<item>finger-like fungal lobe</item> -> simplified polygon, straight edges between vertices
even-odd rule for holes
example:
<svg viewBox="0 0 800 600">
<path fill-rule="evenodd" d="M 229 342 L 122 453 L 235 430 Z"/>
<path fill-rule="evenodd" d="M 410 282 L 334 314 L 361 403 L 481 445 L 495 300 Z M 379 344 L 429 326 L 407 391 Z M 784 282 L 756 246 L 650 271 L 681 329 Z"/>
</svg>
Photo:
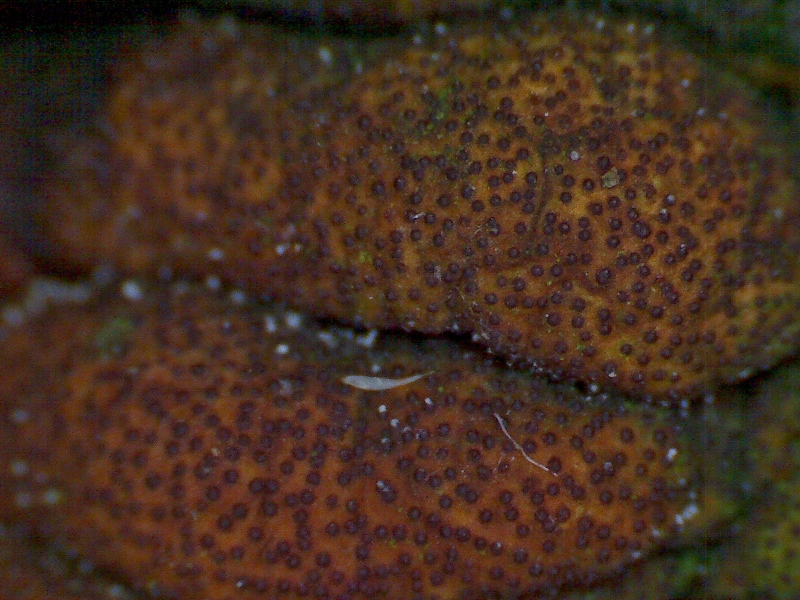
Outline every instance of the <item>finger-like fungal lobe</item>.
<svg viewBox="0 0 800 600">
<path fill-rule="evenodd" d="M 740 379 L 792 349 L 796 341 L 798 218 L 795 186 L 779 147 L 770 144 L 747 90 L 722 83 L 693 57 L 655 39 L 650 28 L 587 19 L 578 25 L 537 19 L 520 31 L 447 35 L 432 47 L 414 48 L 333 90 L 300 114 L 306 126 L 289 158 L 281 198 L 290 213 L 278 230 L 287 253 L 272 252 L 276 265 L 267 272 L 288 289 L 297 284 L 304 307 L 367 324 L 383 323 L 430 332 L 446 329 L 472 332 L 475 339 L 504 355 L 524 359 L 552 375 L 610 384 L 630 392 L 675 397 L 693 396 L 719 381 Z"/>
<path fill-rule="evenodd" d="M 519 21 L 443 28 L 398 45 L 360 48 L 354 60 L 343 47 L 325 46 L 309 55 L 350 63 L 338 81 L 310 68 L 303 84 L 288 82 L 276 96 L 263 92 L 281 56 L 245 35 L 193 32 L 198 40 L 213 39 L 178 61 L 165 60 L 179 45 L 155 46 L 132 74 L 113 87 L 106 112 L 111 132 L 80 140 L 83 147 L 102 140 L 103 152 L 74 166 L 52 189 L 54 229 L 73 254 L 90 263 L 101 255 L 128 268 L 169 266 L 218 275 L 286 299 L 307 312 L 369 326 L 430 332 L 463 331 L 498 353 L 555 377 L 611 386 L 637 395 L 683 399 L 768 367 L 795 348 L 798 336 L 797 262 L 800 251 L 796 184 L 765 112 L 748 90 L 657 35 L 652 26 L 585 16 L 527 15 Z M 220 46 L 236 58 L 219 59 Z M 162 76 L 154 65 L 173 64 Z"/>
<path fill-rule="evenodd" d="M 294 314 L 179 288 L 153 294 L 129 282 L 121 299 L 105 294 L 79 309 L 54 310 L 20 328 L 4 332 L 0 357 L 20 375 L 3 379 L 0 391 L 0 506 L 5 514 L 34 525 L 109 573 L 116 573 L 135 588 L 183 598 L 269 597 L 285 593 L 322 597 L 405 598 L 514 596 L 593 584 L 660 548 L 701 531 L 720 516 L 715 502 L 708 502 L 698 474 L 703 457 L 690 452 L 682 420 L 665 409 L 632 403 L 611 395 L 589 395 L 503 368 L 484 356 L 447 341 L 412 342 L 388 336 L 378 340 L 337 329 L 324 329 Z"/>
<path fill-rule="evenodd" d="M 61 259 L 89 267 L 101 260 L 119 262 L 129 270 L 156 272 L 161 266 L 190 268 L 193 263 L 202 271 L 238 259 L 231 249 L 244 222 L 259 227 L 268 219 L 263 200 L 272 196 L 282 180 L 282 158 L 279 123 L 284 122 L 288 96 L 319 86 L 332 85 L 370 64 L 372 57 L 397 43 L 378 39 L 366 51 L 360 41 L 322 36 L 289 35 L 278 29 L 241 23 L 231 18 L 206 22 L 187 18 L 161 36 L 142 40 L 121 53 L 109 74 L 108 94 L 93 124 L 78 135 L 63 135 L 53 142 L 52 169 L 42 192 L 50 204 L 40 216 L 53 239 L 62 241 Z"/>
</svg>

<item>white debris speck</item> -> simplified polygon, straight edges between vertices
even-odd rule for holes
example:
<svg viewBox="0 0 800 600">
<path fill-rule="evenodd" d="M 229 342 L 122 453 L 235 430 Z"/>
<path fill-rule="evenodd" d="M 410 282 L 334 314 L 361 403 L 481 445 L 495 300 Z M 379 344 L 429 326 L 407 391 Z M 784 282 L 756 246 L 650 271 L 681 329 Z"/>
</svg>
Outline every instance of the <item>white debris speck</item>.
<svg viewBox="0 0 800 600">
<path fill-rule="evenodd" d="M 397 379 L 371 376 L 357 375 L 352 375 L 346 376 L 341 379 L 342 382 L 358 389 L 369 391 L 382 391 L 392 389 L 412 383 L 431 373 L 431 372 L 424 373 L 404 378 Z"/>
<path fill-rule="evenodd" d="M 281 256 L 285 253 L 288 248 L 288 244 L 280 244 L 275 247 L 275 250 L 278 255 Z"/>
<path fill-rule="evenodd" d="M 294 388 L 291 381 L 282 379 L 279 381 L 280 389 L 278 392 L 279 395 L 284 396 L 289 396 L 292 392 Z"/>
<path fill-rule="evenodd" d="M 210 290 L 214 291 L 218 290 L 221 286 L 221 282 L 219 277 L 213 275 L 206 278 L 205 283 L 206 287 Z"/>
<path fill-rule="evenodd" d="M 46 505 L 52 506 L 60 503 L 63 498 L 63 493 L 59 490 L 55 488 L 50 488 L 46 490 L 42 496 L 42 502 Z"/>
<path fill-rule="evenodd" d="M 225 254 L 223 250 L 214 246 L 213 248 L 209 249 L 207 253 L 207 257 L 212 261 L 218 262 L 224 260 Z"/>
<path fill-rule="evenodd" d="M 432 406 L 433 404 L 433 403 L 430 397 L 427 397 L 424 399 L 424 403 L 428 406 Z"/>
<path fill-rule="evenodd" d="M 356 343 L 366 348 L 372 348 L 374 344 L 378 337 L 378 332 L 375 328 L 363 335 L 359 336 L 355 338 Z"/>
<path fill-rule="evenodd" d="M 440 22 L 435 25 L 434 29 L 436 34 L 441 36 L 447 34 L 448 30 L 448 28 L 446 24 Z"/>
<path fill-rule="evenodd" d="M 601 180 L 603 187 L 608 189 L 612 188 L 616 186 L 620 183 L 620 177 L 619 172 L 616 167 L 612 167 L 612 168 L 601 176 Z"/>
<path fill-rule="evenodd" d="M 277 330 L 277 324 L 275 319 L 273 315 L 268 315 L 264 317 L 264 324 L 265 330 L 269 333 L 275 333 Z"/>
<path fill-rule="evenodd" d="M 700 107 L 702 108 L 697 109 L 696 114 L 699 116 L 703 116 L 706 114 L 707 110 L 705 107 Z"/>
<path fill-rule="evenodd" d="M 529 456 L 522 446 L 511 436 L 506 427 L 505 421 L 499 414 L 495 412 L 494 415 L 500 426 L 503 433 L 516 449 L 521 452 L 525 459 L 530 463 L 541 469 L 558 477 L 557 473 L 553 473 L 549 468 Z"/>
<path fill-rule="evenodd" d="M 682 512 L 675 516 L 675 523 L 680 526 L 684 525 L 688 521 L 694 517 L 700 512 L 698 507 L 696 503 L 692 502 L 685 507 Z"/>
<path fill-rule="evenodd" d="M 275 353 L 279 355 L 287 355 L 290 349 L 288 345 L 283 343 L 278 345 L 277 345 L 275 349 Z"/>
<path fill-rule="evenodd" d="M 335 336 L 331 333 L 327 331 L 321 331 L 317 333 L 317 338 L 325 344 L 328 348 L 333 349 L 339 344 Z"/>
<path fill-rule="evenodd" d="M 291 329 L 298 329 L 302 323 L 302 316 L 295 312 L 287 312 L 284 318 L 286 325 Z"/>
<path fill-rule="evenodd" d="M 673 462 L 678 452 L 676 448 L 670 448 L 667 453 L 666 458 L 666 459 L 669 463 Z"/>
<path fill-rule="evenodd" d="M 691 80 L 683 78 L 680 83 L 683 88 L 688 88 L 690 85 L 690 81 Z"/>
<path fill-rule="evenodd" d="M 29 467 L 27 463 L 23 460 L 18 459 L 11 461 L 10 465 L 12 474 L 17 477 L 21 477 L 27 475 L 29 472 Z"/>
<path fill-rule="evenodd" d="M 394 418 L 390 420 L 390 425 L 395 428 L 397 428 L 399 425 L 399 420 L 396 418 Z"/>
<path fill-rule="evenodd" d="M 247 299 L 247 295 L 241 290 L 234 290 L 229 293 L 229 298 L 232 303 L 240 306 L 246 303 Z"/>
<path fill-rule="evenodd" d="M 605 23 L 604 19 L 598 19 L 595 25 L 598 30 L 602 30 L 605 26 L 606 23 Z"/>
<path fill-rule="evenodd" d="M 385 493 L 391 491 L 391 487 L 382 480 L 378 480 L 376 484 L 376 488 L 381 492 Z"/>
<path fill-rule="evenodd" d="M 570 152 L 570 159 L 574 162 L 578 161 L 580 158 L 580 153 L 574 150 Z"/>
<path fill-rule="evenodd" d="M 11 411 L 11 418 L 14 423 L 20 424 L 24 423 L 28 421 L 30 417 L 30 413 L 24 409 L 19 408 Z"/>
<path fill-rule="evenodd" d="M 636 29 L 635 24 L 631 23 L 629 23 L 626 28 L 626 31 L 631 34 L 635 32 Z"/>
<path fill-rule="evenodd" d="M 376 374 L 380 372 L 381 371 L 381 367 L 378 363 L 373 363 L 370 368 L 371 373 Z"/>
<path fill-rule="evenodd" d="M 387 408 L 386 405 L 380 405 L 378 408 L 378 412 L 381 414 L 385 414 L 387 412 Z"/>
<path fill-rule="evenodd" d="M 122 283 L 120 291 L 124 299 L 131 301 L 138 301 L 142 299 L 144 295 L 140 285 L 135 281 L 131 280 L 127 280 Z"/>
<path fill-rule="evenodd" d="M 333 61 L 333 55 L 330 49 L 324 45 L 319 48 L 318 54 L 320 61 L 327 66 L 331 65 Z"/>
</svg>

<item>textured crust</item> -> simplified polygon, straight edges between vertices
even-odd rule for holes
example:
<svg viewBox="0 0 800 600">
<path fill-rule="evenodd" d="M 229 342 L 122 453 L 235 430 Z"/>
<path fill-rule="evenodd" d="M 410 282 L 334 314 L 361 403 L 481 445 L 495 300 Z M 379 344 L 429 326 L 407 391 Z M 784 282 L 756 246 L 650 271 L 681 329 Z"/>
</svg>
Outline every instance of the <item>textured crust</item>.
<svg viewBox="0 0 800 600">
<path fill-rule="evenodd" d="M 114 260 L 126 269 L 157 271 L 161 266 L 220 276 L 288 300 L 308 312 L 353 323 L 433 333 L 464 331 L 491 349 L 552 376 L 606 385 L 639 395 L 680 399 L 695 396 L 770 366 L 795 348 L 798 334 L 797 257 L 800 250 L 796 188 L 785 157 L 748 92 L 736 83 L 724 82 L 692 56 L 658 39 L 651 27 L 587 17 L 529 16 L 523 26 L 484 24 L 439 31 L 431 38 L 356 49 L 332 42 L 287 50 L 287 41 L 230 27 L 195 25 L 152 48 L 123 71 L 108 100 L 104 134 L 80 139 L 65 177 L 51 186 L 53 230 L 78 261 Z"/>
<path fill-rule="evenodd" d="M 536 593 L 592 584 L 690 533 L 702 530 L 721 516 L 705 509 L 698 473 L 680 423 L 665 410 L 632 405 L 612 396 L 585 397 L 569 386 L 553 386 L 528 375 L 510 372 L 479 355 L 447 342 L 414 343 L 394 338 L 375 343 L 340 330 L 321 330 L 291 314 L 268 312 L 262 307 L 233 305 L 205 294 L 151 295 L 134 303 L 104 298 L 84 308 L 56 311 L 10 335 L 0 345 L 4 364 L 17 366 L 20 377 L 3 381 L 0 503 L 5 514 L 29 521 L 141 589 L 188 598 L 253 597 L 281 592 L 388 597 L 456 597 Z"/>
</svg>

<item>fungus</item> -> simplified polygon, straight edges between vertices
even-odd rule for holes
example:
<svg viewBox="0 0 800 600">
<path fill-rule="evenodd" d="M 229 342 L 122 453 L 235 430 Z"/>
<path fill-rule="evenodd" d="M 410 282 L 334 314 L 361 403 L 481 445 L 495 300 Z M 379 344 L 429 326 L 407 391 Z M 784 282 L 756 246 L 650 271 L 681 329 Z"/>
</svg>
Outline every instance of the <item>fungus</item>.
<svg viewBox="0 0 800 600">
<path fill-rule="evenodd" d="M 0 383 L 0 509 L 16 521 L 25 522 L 138 589 L 185 598 L 250 597 L 281 591 L 364 597 L 403 589 L 427 596 L 514 594 L 592 585 L 663 546 L 689 539 L 723 517 L 699 483 L 703 458 L 692 451 L 682 420 L 668 409 L 634 404 L 614 395 L 585 396 L 571 386 L 551 384 L 447 341 L 416 342 L 388 334 L 368 350 L 340 331 L 335 349 L 321 341 L 313 321 L 294 329 L 275 309 L 183 286 L 168 290 L 144 291 L 135 303 L 106 291 L 79 308 L 52 309 L 23 328 L 8 330 L 0 343 L 0 356 L 10 372 Z M 365 373 L 406 383 L 367 391 L 342 382 L 346 373 Z M 126 326 L 114 344 L 96 343 L 120 323 Z M 279 355 L 272 350 L 280 343 L 291 349 Z"/>
<path fill-rule="evenodd" d="M 156 271 L 160 265 L 217 276 L 288 301 L 306 312 L 359 325 L 438 334 L 447 331 L 471 334 L 476 342 L 516 362 L 557 379 L 578 380 L 643 396 L 684 400 L 769 367 L 796 348 L 798 329 L 797 259 L 800 251 L 796 188 L 786 157 L 752 94 L 637 22 L 561 15 L 527 15 L 517 24 L 468 24 L 409 40 L 364 48 L 339 79 L 307 68 L 304 84 L 287 82 L 276 96 L 259 93 L 280 62 L 271 45 L 248 33 L 222 42 L 215 29 L 180 32 L 121 77 L 110 94 L 104 116 L 115 135 L 87 135 L 77 147 L 100 145 L 104 152 L 77 164 L 51 186 L 53 230 L 73 256 L 86 263 L 109 259 L 128 269 Z M 176 51 L 184 58 L 162 72 L 146 65 L 167 63 L 185 35 L 227 50 Z M 307 54 L 283 54 L 284 59 L 308 65 Z M 331 57 L 349 56 L 340 46 Z"/>
</svg>

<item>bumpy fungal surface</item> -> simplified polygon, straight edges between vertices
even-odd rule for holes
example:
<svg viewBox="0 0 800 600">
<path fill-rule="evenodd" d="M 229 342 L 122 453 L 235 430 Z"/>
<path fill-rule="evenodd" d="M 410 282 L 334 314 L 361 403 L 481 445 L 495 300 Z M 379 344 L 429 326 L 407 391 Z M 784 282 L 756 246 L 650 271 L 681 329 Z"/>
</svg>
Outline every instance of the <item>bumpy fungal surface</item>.
<svg viewBox="0 0 800 600">
<path fill-rule="evenodd" d="M 135 271 L 156 271 L 159 266 L 169 266 L 177 255 L 183 268 L 199 259 L 201 265 L 215 265 L 221 258 L 220 245 L 278 185 L 282 177 L 278 123 L 284 119 L 288 90 L 298 94 L 312 85 L 332 84 L 370 63 L 372 56 L 396 42 L 378 39 L 366 49 L 356 40 L 289 35 L 277 29 L 244 24 L 227 17 L 208 22 L 186 18 L 162 36 L 130 44 L 109 75 L 109 96 L 94 124 L 78 137 L 65 134 L 54 141 L 53 169 L 42 193 L 50 204 L 40 218 L 47 221 L 50 237 L 64 242 L 60 258 L 90 268 L 103 258 L 110 261 L 124 247 L 124 266 Z M 236 205 L 228 198 L 232 191 L 238 195 Z"/>
<path fill-rule="evenodd" d="M 234 597 L 308 593 L 321 597 L 475 597 L 548 593 L 558 588 L 591 585 L 655 550 L 701 531 L 720 516 L 716 508 L 706 511 L 699 468 L 680 421 L 664 410 L 630 404 L 611 396 L 585 397 L 569 386 L 557 386 L 497 367 L 490 359 L 447 342 L 416 343 L 394 338 L 379 341 L 344 330 L 321 329 L 298 316 L 181 289 L 149 295 L 131 281 L 122 288 L 126 300 L 103 296 L 79 310 L 52 311 L 39 321 L 8 333 L 0 345 L 3 363 L 17 368 L 21 375 L 1 380 L 0 503 L 4 514 L 35 526 L 138 588 L 183 598 Z"/>
<path fill-rule="evenodd" d="M 231 79 L 214 75 L 216 68 L 179 68 L 190 90 L 146 70 L 141 74 L 171 98 L 170 109 L 188 102 L 197 109 L 163 113 L 164 129 L 143 110 L 153 95 L 123 81 L 112 91 L 107 110 L 115 136 L 102 154 L 69 172 L 52 190 L 56 233 L 78 258 L 92 262 L 98 254 L 132 268 L 176 267 L 223 276 L 289 300 L 306 311 L 355 323 L 432 333 L 469 332 L 479 343 L 552 376 L 608 385 L 636 394 L 676 399 L 695 396 L 721 382 L 742 379 L 793 351 L 798 334 L 797 258 L 800 250 L 796 188 L 780 146 L 768 138 L 766 118 L 745 88 L 719 78 L 692 56 L 657 38 L 652 27 L 597 18 L 525 15 L 524 25 L 492 24 L 438 30 L 431 40 L 419 35 L 403 52 L 387 45 L 340 82 L 288 88 L 283 101 L 252 96 L 242 130 L 262 132 L 241 142 L 229 134 Z M 239 55 L 260 51 L 245 40 L 231 42 Z M 81 209 L 65 216 L 66 198 L 75 198 Z M 168 159 L 158 148 L 173 148 L 180 160 Z M 226 81 L 210 98 L 197 92 L 216 87 Z M 205 63 L 192 53 L 191 66 Z M 130 151 L 131 139 L 144 148 Z"/>
<path fill-rule="evenodd" d="M 446 37 L 436 51 L 412 49 L 311 105 L 302 121 L 311 123 L 287 164 L 287 185 L 281 192 L 290 213 L 277 229 L 288 258 L 268 274 L 301 287 L 301 298 L 312 308 L 370 323 L 385 323 L 432 332 L 442 329 L 466 330 L 502 354 L 525 358 L 551 374 L 609 383 L 625 390 L 678 397 L 695 394 L 714 381 L 743 378 L 790 349 L 796 337 L 796 225 L 795 188 L 777 148 L 770 152 L 743 89 L 722 86 L 689 55 L 656 42 L 647 28 L 587 20 L 578 34 L 565 25 L 539 21 L 528 31 Z"/>
</svg>

